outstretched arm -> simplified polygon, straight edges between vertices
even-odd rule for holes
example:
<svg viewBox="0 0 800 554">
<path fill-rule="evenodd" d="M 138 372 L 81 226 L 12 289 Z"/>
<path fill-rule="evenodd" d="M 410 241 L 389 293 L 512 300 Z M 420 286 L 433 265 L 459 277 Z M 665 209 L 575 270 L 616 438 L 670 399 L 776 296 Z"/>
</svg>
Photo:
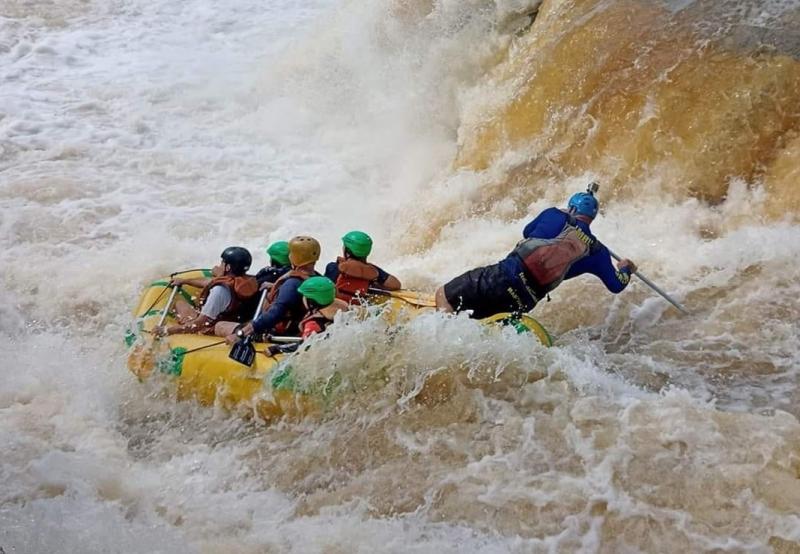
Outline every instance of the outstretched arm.
<svg viewBox="0 0 800 554">
<path fill-rule="evenodd" d="M 398 278 L 388 273 L 384 270 L 378 266 L 374 266 L 378 271 L 378 277 L 376 280 L 381 289 L 392 291 L 401 289 L 402 285 Z"/>
<path fill-rule="evenodd" d="M 381 283 L 381 287 L 387 290 L 398 290 L 402 288 L 401 282 L 393 275 L 389 275 L 385 281 Z"/>
<path fill-rule="evenodd" d="M 604 246 L 592 257 L 596 259 L 591 272 L 600 278 L 610 292 L 616 294 L 625 289 L 630 281 L 631 274 L 636 270 L 636 266 L 629 259 L 621 260 L 616 268 L 613 265 L 609 251 Z"/>
</svg>

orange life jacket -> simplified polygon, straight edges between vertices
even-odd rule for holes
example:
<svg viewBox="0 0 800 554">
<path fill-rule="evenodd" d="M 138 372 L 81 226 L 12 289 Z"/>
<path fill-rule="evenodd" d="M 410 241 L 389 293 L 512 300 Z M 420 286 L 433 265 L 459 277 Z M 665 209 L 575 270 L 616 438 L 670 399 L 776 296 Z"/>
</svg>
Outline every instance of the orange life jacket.
<svg viewBox="0 0 800 554">
<path fill-rule="evenodd" d="M 296 269 L 292 269 L 280 277 L 273 285 L 268 294 L 263 311 L 267 311 L 277 297 L 281 287 L 289 278 L 298 278 L 304 281 L 311 277 L 319 275 L 316 271 L 312 270 Z M 299 307 L 291 307 L 285 318 L 277 323 L 274 328 L 276 334 L 286 334 L 297 329 L 305 314 L 305 308 L 301 306 Z"/>
<path fill-rule="evenodd" d="M 216 321 L 233 321 L 240 322 L 253 314 L 247 314 L 243 308 L 250 305 L 248 302 L 257 296 L 258 290 L 258 283 L 254 277 L 247 275 L 237 276 L 229 275 L 213 278 L 209 283 L 202 291 L 199 298 L 200 307 L 204 304 L 213 287 L 222 286 L 228 290 L 231 296 L 231 302 L 225 310 L 217 316 Z"/>
<path fill-rule="evenodd" d="M 357 295 L 362 296 L 367 294 L 369 288 L 377 279 L 379 275 L 378 269 L 373 265 L 356 259 L 338 257 L 337 262 L 339 273 L 336 282 L 337 298 L 345 301 L 351 303 Z"/>
</svg>

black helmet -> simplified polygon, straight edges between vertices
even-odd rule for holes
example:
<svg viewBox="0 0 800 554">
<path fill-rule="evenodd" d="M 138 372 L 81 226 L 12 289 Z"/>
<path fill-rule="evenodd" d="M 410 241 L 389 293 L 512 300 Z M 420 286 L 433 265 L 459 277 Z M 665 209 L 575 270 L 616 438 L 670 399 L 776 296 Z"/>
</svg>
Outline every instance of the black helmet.
<svg viewBox="0 0 800 554">
<path fill-rule="evenodd" d="M 232 246 L 225 249 L 221 254 L 221 258 L 225 263 L 230 265 L 232 273 L 239 275 L 245 274 L 250 267 L 252 261 L 252 257 L 249 251 L 245 248 L 236 246 Z"/>
</svg>

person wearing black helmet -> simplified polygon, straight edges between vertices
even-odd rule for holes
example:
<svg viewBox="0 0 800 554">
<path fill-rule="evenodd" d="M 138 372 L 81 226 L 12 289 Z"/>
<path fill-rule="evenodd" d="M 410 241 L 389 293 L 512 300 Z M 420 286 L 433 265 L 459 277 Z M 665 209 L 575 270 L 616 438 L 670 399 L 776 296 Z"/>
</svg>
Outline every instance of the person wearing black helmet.
<svg viewBox="0 0 800 554">
<path fill-rule="evenodd" d="M 258 317 L 241 327 L 227 323 L 219 323 L 214 330 L 217 336 L 225 336 L 227 341 L 232 344 L 245 337 L 264 334 L 289 335 L 297 334 L 300 321 L 305 317 L 307 310 L 303 302 L 303 296 L 298 290 L 302 283 L 311 277 L 319 276 L 314 266 L 320 257 L 321 248 L 318 240 L 308 236 L 296 236 L 289 241 L 289 260 L 293 268 L 277 280 L 270 290 L 266 299 L 266 305 Z"/>
<path fill-rule="evenodd" d="M 252 262 L 251 252 L 242 247 L 235 246 L 226 248 L 222 253 L 220 263 L 212 269 L 212 278 L 184 279 L 173 279 L 171 286 L 189 285 L 203 289 L 198 298 L 199 309 L 182 299 L 175 302 L 175 310 L 179 324 L 164 328 L 157 328 L 155 333 L 167 335 L 185 333 L 209 334 L 213 332 L 214 324 L 219 321 L 240 321 L 248 314 L 248 310 L 258 292 L 258 284 L 255 278 L 246 274 Z"/>
<path fill-rule="evenodd" d="M 471 270 L 453 279 L 437 290 L 435 295 L 437 307 L 446 312 L 471 310 L 471 317 L 480 319 L 502 312 L 521 313 L 528 312 L 564 280 L 588 273 L 600 278 L 610 292 L 616 294 L 625 289 L 637 266 L 631 261 L 623 258 L 614 269 L 609 250 L 591 233 L 590 225 L 598 212 L 599 204 L 594 195 L 598 188 L 597 183 L 591 183 L 586 192 L 575 193 L 569 200 L 567 210 L 548 208 L 542 212 L 523 229 L 523 238 L 506 258 L 495 264 Z"/>
</svg>

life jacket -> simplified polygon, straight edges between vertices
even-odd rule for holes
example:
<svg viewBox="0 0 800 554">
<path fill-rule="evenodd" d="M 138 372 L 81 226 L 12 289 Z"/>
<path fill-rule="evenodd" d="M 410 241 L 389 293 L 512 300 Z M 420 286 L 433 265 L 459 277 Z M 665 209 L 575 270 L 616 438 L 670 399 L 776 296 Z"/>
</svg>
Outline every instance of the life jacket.
<svg viewBox="0 0 800 554">
<path fill-rule="evenodd" d="M 283 275 L 274 283 L 273 287 L 269 290 L 263 311 L 267 311 L 277 297 L 280 289 L 285 282 L 292 278 L 299 278 L 302 282 L 311 277 L 319 275 L 315 270 L 292 269 Z M 274 328 L 275 334 L 286 334 L 297 330 L 300 322 L 305 315 L 305 308 L 302 305 L 290 307 L 287 316 L 277 323 Z"/>
<path fill-rule="evenodd" d="M 232 321 L 241 322 L 252 314 L 251 310 L 248 314 L 246 308 L 252 305 L 252 300 L 256 298 L 258 291 L 258 284 L 256 280 L 253 276 L 245 275 L 239 276 L 227 275 L 212 279 L 209 283 L 202 291 L 199 297 L 200 307 L 204 304 L 213 288 L 217 286 L 223 286 L 228 290 L 231 296 L 231 302 L 225 310 L 217 316 L 216 321 Z"/>
<path fill-rule="evenodd" d="M 339 273 L 335 283 L 337 292 L 336 297 L 350 304 L 357 295 L 363 296 L 367 293 L 369 288 L 377 279 L 379 275 L 378 269 L 373 265 L 356 259 L 338 257 L 337 262 Z"/>
<path fill-rule="evenodd" d="M 346 311 L 348 308 L 348 304 L 342 300 L 337 298 L 332 304 L 309 312 L 300 322 L 299 326 L 303 339 L 307 338 L 305 331 L 305 326 L 311 322 L 316 322 L 323 331 L 332 323 L 336 314 L 341 311 Z"/>
<path fill-rule="evenodd" d="M 568 219 L 558 236 L 552 239 L 532 238 L 524 239 L 518 243 L 512 253 L 518 256 L 522 262 L 528 275 L 532 279 L 537 296 L 540 298 L 558 286 L 563 280 L 573 264 L 591 253 L 595 252 L 599 247 L 598 241 L 580 229 L 574 216 L 567 214 Z"/>
</svg>

